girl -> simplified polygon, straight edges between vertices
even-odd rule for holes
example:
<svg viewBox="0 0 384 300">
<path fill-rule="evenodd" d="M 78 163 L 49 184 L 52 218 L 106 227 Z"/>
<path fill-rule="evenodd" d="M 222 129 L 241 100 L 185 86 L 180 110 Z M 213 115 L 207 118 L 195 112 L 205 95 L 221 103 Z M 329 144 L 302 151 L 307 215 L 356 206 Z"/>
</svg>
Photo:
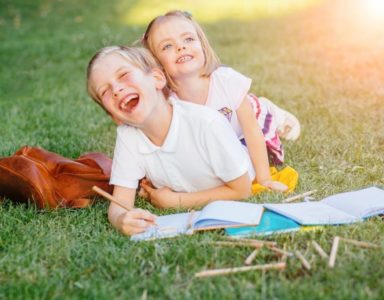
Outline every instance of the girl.
<svg viewBox="0 0 384 300">
<path fill-rule="evenodd" d="M 237 135 L 243 144 L 247 146 L 255 169 L 257 182 L 273 190 L 283 191 L 288 188 L 281 183 L 271 180 L 266 145 L 272 161 L 277 164 L 281 164 L 285 156 L 277 132 L 284 138 L 293 140 L 298 138 L 300 131 L 300 125 L 297 119 L 291 114 L 281 109 L 265 98 L 260 98 L 248 93 L 251 83 L 250 79 L 228 67 L 221 66 L 219 61 L 200 26 L 193 20 L 190 14 L 179 11 L 171 11 L 164 15 L 157 17 L 149 23 L 142 40 L 143 45 L 150 50 L 163 66 L 171 89 L 176 97 L 195 103 L 209 106 L 221 112 L 230 122 Z M 261 125 L 261 130 L 258 121 Z"/>
<path fill-rule="evenodd" d="M 167 97 L 165 76 L 150 52 L 146 49 L 112 46 L 99 50 L 89 62 L 87 74 L 87 85 L 90 96 L 118 123 L 116 143 L 113 160 L 110 184 L 114 185 L 113 195 L 133 208 L 139 180 L 145 176 L 150 180 L 155 188 L 148 189 L 152 203 L 161 207 L 185 208 L 205 205 L 211 201 L 220 199 L 237 200 L 250 196 L 251 181 L 256 177 L 248 154 L 237 138 L 228 122 L 218 113 L 205 107 Z M 127 211 L 111 202 L 108 215 L 111 224 L 125 234 L 129 235 L 141 232 L 153 223 L 155 216 L 146 211 L 138 209 Z"/>
</svg>

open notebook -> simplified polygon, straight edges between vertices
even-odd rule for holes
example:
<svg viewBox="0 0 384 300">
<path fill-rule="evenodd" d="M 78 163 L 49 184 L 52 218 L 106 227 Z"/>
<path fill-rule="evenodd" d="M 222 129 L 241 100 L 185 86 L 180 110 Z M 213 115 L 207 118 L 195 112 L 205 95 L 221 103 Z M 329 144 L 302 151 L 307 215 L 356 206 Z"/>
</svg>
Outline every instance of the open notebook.
<svg viewBox="0 0 384 300">
<path fill-rule="evenodd" d="M 267 235 L 279 233 L 296 231 L 300 230 L 300 225 L 291 219 L 278 214 L 271 211 L 266 210 L 263 214 L 259 225 L 255 226 L 247 226 L 236 228 L 226 228 L 225 231 L 227 235 L 234 237 L 245 237 L 261 235 Z"/>
<path fill-rule="evenodd" d="M 370 187 L 360 190 L 351 192 L 347 192 L 334 195 L 317 202 L 288 203 L 284 204 L 264 204 L 264 207 L 291 219 L 303 225 L 310 225 L 343 224 L 352 223 L 363 220 L 365 218 L 384 213 L 384 190 L 376 187 Z"/>
<path fill-rule="evenodd" d="M 214 201 L 207 205 L 200 211 L 195 211 L 188 213 L 182 213 L 159 216 L 156 220 L 157 226 L 151 227 L 142 233 L 134 235 L 130 238 L 133 240 L 143 240 L 170 237 L 182 234 L 190 234 L 195 231 L 216 229 L 232 227 L 247 226 L 259 224 L 264 209 L 262 205 L 237 201 Z"/>
</svg>

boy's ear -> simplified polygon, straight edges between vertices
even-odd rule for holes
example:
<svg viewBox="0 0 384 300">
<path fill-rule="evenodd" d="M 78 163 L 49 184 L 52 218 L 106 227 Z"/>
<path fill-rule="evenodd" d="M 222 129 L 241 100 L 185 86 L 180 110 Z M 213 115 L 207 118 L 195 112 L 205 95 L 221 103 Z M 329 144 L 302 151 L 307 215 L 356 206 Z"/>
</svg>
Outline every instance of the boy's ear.
<svg viewBox="0 0 384 300">
<path fill-rule="evenodd" d="M 158 90 L 161 90 L 166 86 L 167 82 L 165 75 L 162 70 L 158 68 L 154 68 L 152 71 L 152 74 L 155 80 L 155 85 Z"/>
</svg>

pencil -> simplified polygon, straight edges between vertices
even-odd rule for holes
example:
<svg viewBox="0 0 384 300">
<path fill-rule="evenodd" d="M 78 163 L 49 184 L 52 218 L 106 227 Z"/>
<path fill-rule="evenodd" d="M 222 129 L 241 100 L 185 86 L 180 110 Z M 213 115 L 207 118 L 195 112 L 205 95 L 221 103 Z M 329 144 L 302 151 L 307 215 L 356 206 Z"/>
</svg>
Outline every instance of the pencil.
<svg viewBox="0 0 384 300">
<path fill-rule="evenodd" d="M 311 269 L 311 265 L 310 264 L 301 253 L 297 250 L 295 252 L 295 256 L 300 260 L 302 264 L 305 268 L 305 269 L 309 270 Z"/>
<path fill-rule="evenodd" d="M 244 262 L 245 265 L 251 265 L 254 259 L 258 253 L 259 249 L 254 249 L 256 250 L 253 250 L 251 254 L 248 256 Z"/>
<path fill-rule="evenodd" d="M 234 242 L 240 242 L 253 243 L 258 244 L 256 243 L 262 244 L 268 246 L 276 246 L 277 244 L 276 242 L 272 241 L 259 240 L 255 239 L 242 238 L 230 237 L 226 237 L 226 239 L 231 241 Z"/>
<path fill-rule="evenodd" d="M 292 202 L 294 201 L 305 197 L 313 194 L 317 192 L 317 190 L 314 190 L 310 191 L 294 196 L 287 198 L 281 202 L 286 203 Z"/>
<path fill-rule="evenodd" d="M 265 245 L 257 243 L 238 242 L 220 241 L 214 241 L 212 242 L 207 242 L 210 244 L 220 246 L 224 246 L 241 247 L 246 247 L 261 248 Z"/>
<path fill-rule="evenodd" d="M 290 257 L 294 255 L 293 253 L 280 249 L 276 247 L 272 247 L 274 246 L 270 247 L 268 246 L 267 248 L 271 250 L 280 255 L 284 255 L 283 256 L 285 255 Z"/>
<path fill-rule="evenodd" d="M 338 249 L 340 237 L 336 236 L 335 235 L 333 242 L 330 255 L 329 262 L 329 267 L 333 268 L 335 265 L 336 257 Z"/>
<path fill-rule="evenodd" d="M 323 258 L 324 258 L 324 259 L 328 257 L 327 253 L 326 253 L 316 241 L 312 241 L 312 245 L 313 245 L 317 253 Z"/>
<path fill-rule="evenodd" d="M 249 271 L 254 270 L 265 270 L 274 269 L 281 270 L 285 269 L 286 265 L 286 263 L 281 262 L 277 263 L 260 265 L 248 266 L 230 268 L 222 269 L 215 269 L 202 271 L 195 274 L 195 277 L 206 277 L 213 276 L 230 274 Z"/>
<path fill-rule="evenodd" d="M 132 211 L 130 210 L 134 209 L 130 207 L 125 204 L 112 195 L 106 192 L 100 188 L 96 186 L 93 186 L 92 189 L 94 191 L 100 195 L 101 196 L 112 202 L 128 211 Z M 154 224 L 155 225 L 157 225 L 155 221 L 147 221 Z M 167 228 L 165 231 L 166 231 L 169 229 Z M 171 228 L 173 228 L 172 226 Z"/>
<path fill-rule="evenodd" d="M 340 238 L 341 240 L 354 245 L 357 246 L 364 248 L 377 248 L 381 247 L 379 245 L 367 242 L 359 241 L 351 239 L 344 238 Z"/>
<path fill-rule="evenodd" d="M 128 211 L 132 210 L 132 208 L 127 206 L 127 205 L 116 198 L 112 195 L 106 192 L 100 188 L 96 186 L 93 186 L 92 189 L 94 191 L 103 197 L 110 201 L 127 210 Z"/>
</svg>

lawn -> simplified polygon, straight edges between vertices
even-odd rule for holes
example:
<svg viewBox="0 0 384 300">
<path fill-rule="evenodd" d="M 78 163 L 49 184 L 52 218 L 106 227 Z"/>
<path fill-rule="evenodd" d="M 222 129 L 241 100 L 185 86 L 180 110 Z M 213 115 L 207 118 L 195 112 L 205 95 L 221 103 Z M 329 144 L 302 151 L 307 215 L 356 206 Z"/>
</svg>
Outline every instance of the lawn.
<svg viewBox="0 0 384 300">
<path fill-rule="evenodd" d="M 254 272 L 196 280 L 193 274 L 207 268 L 222 268 L 241 265 L 251 249 L 213 246 L 210 242 L 223 239 L 223 232 L 213 232 L 152 242 L 134 243 L 111 227 L 106 217 L 107 203 L 100 199 L 90 208 L 41 211 L 5 199 L 0 204 L 0 299 L 141 299 L 201 299 L 382 299 L 384 292 L 384 243 L 382 238 L 384 231 L 383 218 L 376 217 L 359 224 L 324 228 L 320 231 L 284 234 L 268 238 L 291 251 L 300 250 L 312 264 L 312 271 L 305 271 L 297 259 L 291 258 L 285 271 Z M 296 114 L 302 123 L 302 135 L 297 142 L 285 142 L 286 162 L 299 172 L 300 178 L 296 193 L 317 189 L 316 199 L 336 193 L 376 185 L 384 188 L 384 14 L 379 15 L 380 7 L 372 12 L 359 4 L 374 1 L 339 0 L 326 2 L 315 1 L 310 5 L 293 11 L 274 13 L 268 10 L 253 17 L 228 19 L 228 14 L 202 24 L 222 61 L 254 79 L 252 89 L 254 93 L 267 97 Z M 0 126 L 0 157 L 8 156 L 24 145 L 38 146 L 74 159 L 84 152 L 97 151 L 112 155 L 115 136 L 115 126 L 102 110 L 88 98 L 85 88 L 85 70 L 89 59 L 100 47 L 115 44 L 130 44 L 143 34 L 144 26 L 142 20 L 135 22 L 133 14 L 144 1 L 0 0 L 0 108 L 2 119 Z M 328 253 L 335 235 L 380 244 L 380 249 L 372 250 L 341 244 L 335 268 L 331 269 L 317 256 L 309 245 L 315 239 Z M 249 199 L 254 202 L 280 202 L 283 195 L 266 193 Z M 262 264 L 276 261 L 277 257 L 264 249 L 254 262 Z M 139 198 L 137 205 L 164 214 Z"/>
</svg>

